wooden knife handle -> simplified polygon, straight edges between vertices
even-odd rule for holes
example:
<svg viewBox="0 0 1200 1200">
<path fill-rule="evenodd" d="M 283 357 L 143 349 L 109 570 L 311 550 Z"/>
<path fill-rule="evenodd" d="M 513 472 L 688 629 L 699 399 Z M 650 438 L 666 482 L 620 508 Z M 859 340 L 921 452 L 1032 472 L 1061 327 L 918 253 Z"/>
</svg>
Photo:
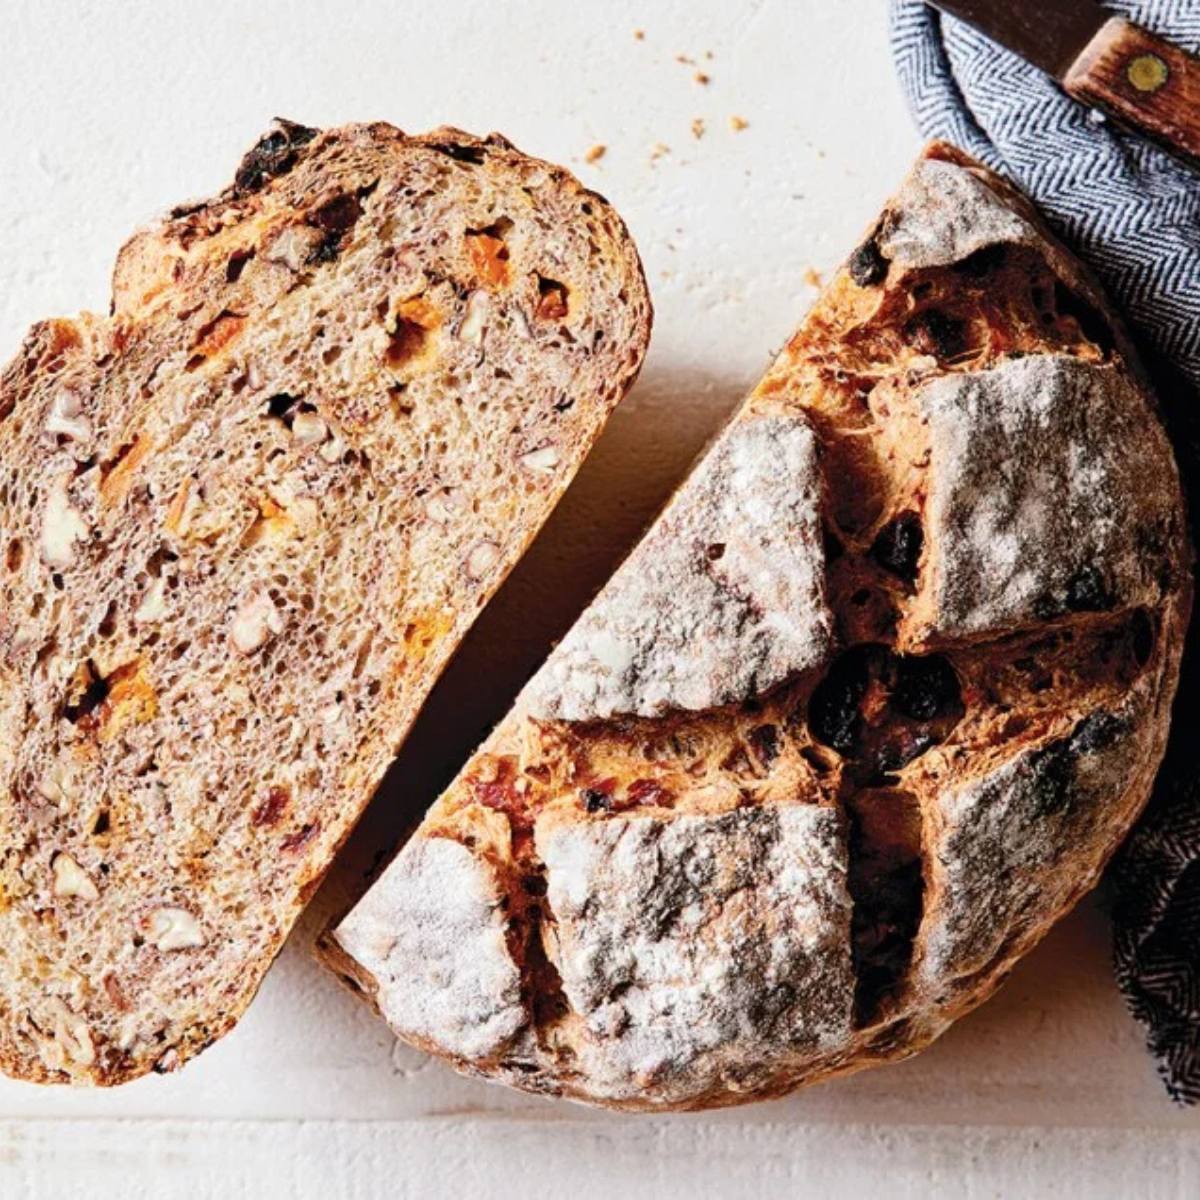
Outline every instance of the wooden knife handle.
<svg viewBox="0 0 1200 1200">
<path fill-rule="evenodd" d="M 1200 164 L 1200 59 L 1123 18 L 1111 18 L 1104 24 L 1070 68 L 1062 82 L 1067 92 L 1078 100 L 1107 111 L 1175 151 Z"/>
</svg>

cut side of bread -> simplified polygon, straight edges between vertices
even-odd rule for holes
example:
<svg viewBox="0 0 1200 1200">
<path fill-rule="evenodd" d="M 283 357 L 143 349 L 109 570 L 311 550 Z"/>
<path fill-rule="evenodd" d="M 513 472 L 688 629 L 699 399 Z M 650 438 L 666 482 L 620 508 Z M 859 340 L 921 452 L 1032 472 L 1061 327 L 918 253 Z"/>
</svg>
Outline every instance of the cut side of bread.
<svg viewBox="0 0 1200 1200">
<path fill-rule="evenodd" d="M 1163 750 L 1191 596 L 1185 520 L 1174 457 L 1124 335 L 1096 288 L 1010 187 L 952 148 L 933 144 L 799 330 L 657 520 L 360 903 L 322 938 L 321 954 L 407 1040 L 474 1074 L 529 1090 L 630 1109 L 706 1108 L 760 1098 L 917 1051 L 994 990 L 1015 963 L 1091 885 L 1144 804 Z"/>
<path fill-rule="evenodd" d="M 446 127 L 416 138 L 381 123 L 320 132 L 282 121 L 245 156 L 232 186 L 213 200 L 182 206 L 125 245 L 116 264 L 112 314 L 37 324 L 0 380 L 0 1067 L 21 1079 L 111 1084 L 178 1065 L 232 1027 L 395 753 L 432 684 L 474 618 L 541 526 L 639 367 L 649 338 L 651 311 L 634 243 L 610 206 L 559 168 L 523 155 L 497 134 L 482 140 Z"/>
</svg>

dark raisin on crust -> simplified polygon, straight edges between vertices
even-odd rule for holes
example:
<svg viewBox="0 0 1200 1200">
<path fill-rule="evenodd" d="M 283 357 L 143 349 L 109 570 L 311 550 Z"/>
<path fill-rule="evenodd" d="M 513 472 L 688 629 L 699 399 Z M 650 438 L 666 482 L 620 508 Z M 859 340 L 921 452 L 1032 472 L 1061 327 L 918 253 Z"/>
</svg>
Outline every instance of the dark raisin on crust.
<svg viewBox="0 0 1200 1200">
<path fill-rule="evenodd" d="M 868 658 L 864 651 L 870 648 L 860 647 L 847 652 L 837 659 L 828 673 L 813 693 L 809 706 L 809 725 L 818 740 L 844 755 L 852 754 L 864 724 L 859 707 L 865 696 L 869 680 Z"/>
<path fill-rule="evenodd" d="M 603 811 L 610 811 L 612 804 L 611 794 L 591 787 L 582 789 L 580 795 L 581 801 L 586 811 L 592 814 Z"/>
<path fill-rule="evenodd" d="M 850 774 L 869 786 L 878 786 L 884 779 L 947 738 L 964 711 L 958 677 L 948 660 L 938 653 L 922 656 L 898 655 L 879 645 L 861 645 L 844 652 L 814 691 L 809 704 L 809 725 L 814 737 L 850 761 Z"/>
<path fill-rule="evenodd" d="M 934 654 L 922 657 L 897 656 L 897 680 L 892 696 L 896 708 L 904 715 L 916 721 L 930 721 L 949 711 L 961 702 L 961 690 L 957 676 L 948 660 L 941 655 Z"/>
<path fill-rule="evenodd" d="M 1042 620 L 1052 620 L 1063 615 L 1065 611 L 1065 605 L 1050 594 L 1044 594 L 1035 598 L 1032 605 L 1035 616 Z"/>
<path fill-rule="evenodd" d="M 269 179 L 277 177 L 289 171 L 297 160 L 299 148 L 310 142 L 317 136 L 318 130 L 283 119 L 277 119 L 276 128 L 261 139 L 244 157 L 235 175 L 234 188 L 241 193 L 250 193 L 260 190 Z"/>
<path fill-rule="evenodd" d="M 919 562 L 923 547 L 923 531 L 919 515 L 914 512 L 906 512 L 897 516 L 883 528 L 875 538 L 870 551 L 871 557 L 889 572 L 908 583 L 914 582 L 917 576 Z"/>
<path fill-rule="evenodd" d="M 905 327 L 905 336 L 920 352 L 931 355 L 940 360 L 953 359 L 963 354 L 968 349 L 967 328 L 962 320 L 936 309 L 929 309 L 914 316 Z"/>
<path fill-rule="evenodd" d="M 1112 745 L 1128 726 L 1128 721 L 1110 712 L 1101 711 L 1090 714 L 1081 720 L 1071 734 L 1070 745 L 1077 754 L 1095 753 Z"/>
<path fill-rule="evenodd" d="M 889 264 L 878 246 L 877 232 L 855 249 L 847 261 L 847 269 L 853 281 L 860 287 L 872 286 L 882 281 L 886 276 Z"/>
</svg>

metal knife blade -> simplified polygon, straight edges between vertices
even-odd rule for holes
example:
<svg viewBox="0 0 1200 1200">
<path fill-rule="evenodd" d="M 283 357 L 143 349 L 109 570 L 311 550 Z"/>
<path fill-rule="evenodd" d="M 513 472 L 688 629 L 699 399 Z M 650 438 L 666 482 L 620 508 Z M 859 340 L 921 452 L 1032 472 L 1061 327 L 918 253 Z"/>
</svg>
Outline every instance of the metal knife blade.
<svg viewBox="0 0 1200 1200">
<path fill-rule="evenodd" d="M 926 0 L 934 7 L 962 20 L 1056 78 L 1061 79 L 1112 14 L 1103 10 L 1091 0 Z"/>
</svg>

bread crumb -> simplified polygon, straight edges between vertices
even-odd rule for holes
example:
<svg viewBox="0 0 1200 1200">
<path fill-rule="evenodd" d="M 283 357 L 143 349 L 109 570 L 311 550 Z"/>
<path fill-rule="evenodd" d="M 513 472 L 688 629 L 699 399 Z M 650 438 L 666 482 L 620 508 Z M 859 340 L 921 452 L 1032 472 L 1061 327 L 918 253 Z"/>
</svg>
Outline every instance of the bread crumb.
<svg viewBox="0 0 1200 1200">
<path fill-rule="evenodd" d="M 735 114 L 729 117 L 729 125 L 731 130 L 735 132 L 739 132 L 744 130 L 748 127 L 749 123 L 744 117 Z"/>
<path fill-rule="evenodd" d="M 685 65 L 695 65 L 693 59 L 685 54 L 676 54 L 675 59 L 678 62 Z"/>
<path fill-rule="evenodd" d="M 605 154 L 607 148 L 605 144 L 597 143 L 590 147 L 584 156 L 584 161 L 588 163 L 594 163 L 600 160 Z"/>
<path fill-rule="evenodd" d="M 706 132 L 706 127 L 704 119 L 699 117 L 692 120 L 691 125 L 691 132 L 696 139 L 702 138 Z"/>
<path fill-rule="evenodd" d="M 633 35 L 635 40 L 642 41 L 645 39 L 645 30 L 638 28 L 640 29 L 635 29 Z"/>
<path fill-rule="evenodd" d="M 709 75 L 703 72 L 698 71 L 694 76 L 695 82 L 703 86 L 707 86 L 711 80 Z"/>
<path fill-rule="evenodd" d="M 670 153 L 670 147 L 664 143 L 660 142 L 651 147 L 650 158 L 651 165 L 655 163 L 665 155 Z"/>
<path fill-rule="evenodd" d="M 820 273 L 810 266 L 803 272 L 803 280 L 807 285 L 816 289 L 820 289 L 823 285 L 823 281 Z"/>
</svg>

